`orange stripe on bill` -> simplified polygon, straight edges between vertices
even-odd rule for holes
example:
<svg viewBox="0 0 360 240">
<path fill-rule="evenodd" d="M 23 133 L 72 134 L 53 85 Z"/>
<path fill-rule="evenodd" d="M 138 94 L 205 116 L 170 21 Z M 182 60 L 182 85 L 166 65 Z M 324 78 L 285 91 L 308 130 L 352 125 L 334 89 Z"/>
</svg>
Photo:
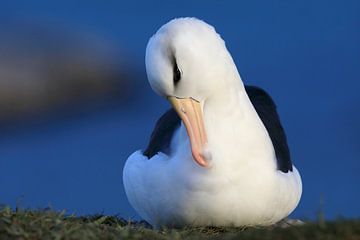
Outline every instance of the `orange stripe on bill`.
<svg viewBox="0 0 360 240">
<path fill-rule="evenodd" d="M 203 118 L 203 114 L 200 102 L 192 98 L 179 98 L 172 96 L 167 98 L 172 106 L 178 114 L 185 126 L 190 140 L 192 155 L 194 159 L 199 165 L 207 168 L 208 164 L 203 155 L 203 152 L 207 143 L 207 138 Z"/>
</svg>

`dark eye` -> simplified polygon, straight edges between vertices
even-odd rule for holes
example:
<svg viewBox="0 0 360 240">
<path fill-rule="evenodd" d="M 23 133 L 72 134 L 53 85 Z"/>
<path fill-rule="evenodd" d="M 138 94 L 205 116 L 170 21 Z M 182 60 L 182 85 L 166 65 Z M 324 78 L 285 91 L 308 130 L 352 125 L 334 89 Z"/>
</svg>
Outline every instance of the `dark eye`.
<svg viewBox="0 0 360 240">
<path fill-rule="evenodd" d="M 173 72 L 173 80 L 175 87 L 180 80 L 181 78 L 181 73 L 177 65 L 176 61 L 174 61 Z"/>
</svg>

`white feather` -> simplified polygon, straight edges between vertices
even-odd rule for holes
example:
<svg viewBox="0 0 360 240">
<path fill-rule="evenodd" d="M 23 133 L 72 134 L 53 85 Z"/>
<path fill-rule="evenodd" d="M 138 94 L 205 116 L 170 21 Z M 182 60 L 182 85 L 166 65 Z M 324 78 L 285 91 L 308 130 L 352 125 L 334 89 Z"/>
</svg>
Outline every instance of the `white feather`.
<svg viewBox="0 0 360 240">
<path fill-rule="evenodd" d="M 188 137 L 183 125 L 175 132 L 171 145 L 174 153 L 170 156 L 160 153 L 148 160 L 140 151 L 135 152 L 127 159 L 123 172 L 123 182 L 128 199 L 139 215 L 154 226 L 163 226 L 208 225 L 217 226 L 234 225 L 232 226 L 271 225 L 288 216 L 298 204 L 302 191 L 301 177 L 294 166 L 292 172 L 284 173 L 277 170 L 275 152 L 270 138 L 261 120 L 257 114 L 247 95 L 235 65 L 222 40 L 212 27 L 197 19 L 187 18 L 174 20 L 164 26 L 153 36 L 148 45 L 146 61 L 148 77 L 151 85 L 160 95 L 175 94 L 182 96 L 195 96 L 203 102 L 204 121 L 208 139 L 208 147 L 205 154 L 211 161 L 211 168 L 200 167 L 192 158 Z M 174 90 L 169 79 L 171 67 L 164 52 L 169 45 L 176 50 L 176 57 L 184 74 L 180 90 Z"/>
</svg>

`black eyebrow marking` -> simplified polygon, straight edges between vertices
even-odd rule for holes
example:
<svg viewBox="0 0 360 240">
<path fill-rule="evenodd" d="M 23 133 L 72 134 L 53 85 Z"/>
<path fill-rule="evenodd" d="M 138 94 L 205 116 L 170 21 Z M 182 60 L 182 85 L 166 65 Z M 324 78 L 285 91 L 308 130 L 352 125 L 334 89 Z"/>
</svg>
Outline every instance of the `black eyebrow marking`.
<svg viewBox="0 0 360 240">
<path fill-rule="evenodd" d="M 176 59 L 174 55 L 172 55 L 173 72 L 173 82 L 175 86 L 178 84 L 181 79 L 181 72 L 179 68 L 178 67 Z"/>
</svg>

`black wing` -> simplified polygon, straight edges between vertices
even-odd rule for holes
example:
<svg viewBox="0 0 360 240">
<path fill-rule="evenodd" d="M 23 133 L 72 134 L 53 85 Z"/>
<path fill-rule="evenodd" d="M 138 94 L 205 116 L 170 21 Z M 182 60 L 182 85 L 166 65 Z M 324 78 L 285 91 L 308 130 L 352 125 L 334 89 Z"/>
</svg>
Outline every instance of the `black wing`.
<svg viewBox="0 0 360 240">
<path fill-rule="evenodd" d="M 250 99 L 265 127 L 271 139 L 275 152 L 277 160 L 277 169 L 285 173 L 292 170 L 292 164 L 290 156 L 290 152 L 288 147 L 287 140 L 284 130 L 281 124 L 280 119 L 276 110 L 276 106 L 274 102 L 270 96 L 262 89 L 254 86 L 245 86 L 246 91 Z"/>
<path fill-rule="evenodd" d="M 171 140 L 176 129 L 180 126 L 181 120 L 178 115 L 173 109 L 169 109 L 166 113 L 163 114 L 157 122 L 155 127 L 151 135 L 149 143 L 146 149 L 142 154 L 146 156 L 150 159 L 159 152 L 162 152 L 169 155 L 171 151 L 170 146 Z"/>
<path fill-rule="evenodd" d="M 276 110 L 276 105 L 268 94 L 260 88 L 252 86 L 245 86 L 246 91 L 250 99 L 258 114 L 269 134 L 275 150 L 277 161 L 277 169 L 284 172 L 292 171 L 292 163 L 290 158 L 290 154 L 285 133 Z M 181 121 L 174 109 L 170 109 L 164 114 L 163 114 L 157 122 L 155 127 L 151 135 L 149 144 L 143 154 L 150 159 L 159 152 L 162 152 L 169 155 L 171 152 L 170 146 L 171 140 L 175 131 L 180 125 Z"/>
</svg>

